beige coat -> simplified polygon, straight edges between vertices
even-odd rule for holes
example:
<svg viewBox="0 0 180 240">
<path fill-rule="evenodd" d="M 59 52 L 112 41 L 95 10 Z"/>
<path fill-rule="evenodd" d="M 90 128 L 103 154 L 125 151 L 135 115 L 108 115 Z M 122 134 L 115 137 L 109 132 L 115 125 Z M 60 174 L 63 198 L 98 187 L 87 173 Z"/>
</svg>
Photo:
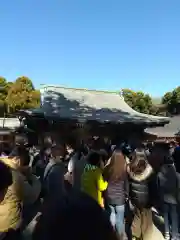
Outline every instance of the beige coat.
<svg viewBox="0 0 180 240">
<path fill-rule="evenodd" d="M 19 228 L 21 224 L 21 220 L 22 206 L 25 205 L 32 204 L 37 198 L 40 192 L 41 187 L 39 182 L 34 175 L 33 177 L 32 175 L 32 185 L 29 184 L 25 177 L 19 170 L 19 166 L 17 160 L 12 158 L 4 157 L 6 158 L 0 158 L 0 160 L 10 167 L 12 171 L 12 175 L 13 181 L 12 185 L 8 187 L 8 189 L 4 198 L 0 203 L 0 232 L 5 232 L 9 230 L 10 229 L 15 229 Z"/>
<path fill-rule="evenodd" d="M 152 217 L 152 213 L 151 209 L 143 209 L 141 212 L 137 209 L 135 213 L 134 219 L 132 223 L 131 229 L 132 231 L 132 235 L 143 240 L 163 240 L 164 238 L 162 234 L 154 224 L 153 221 Z"/>
<path fill-rule="evenodd" d="M 148 208 L 148 209 L 145 208 L 140 211 L 139 209 L 135 209 L 134 218 L 131 227 L 133 237 L 134 236 L 143 240 L 160 240 L 164 239 L 163 235 L 161 233 L 153 223 L 152 210 Z M 129 166 L 127 167 L 127 171 L 131 179 L 136 180 L 134 181 L 140 182 L 148 178 L 153 172 L 152 166 L 148 164 L 146 167 L 146 168 L 142 174 L 133 174 L 130 170 Z"/>
<path fill-rule="evenodd" d="M 2 161 L 10 167 L 12 171 L 12 175 L 13 181 L 12 185 L 8 187 L 8 189 L 4 198 L 0 203 L 0 232 L 5 232 L 9 230 L 10 229 L 15 229 L 19 227 L 21 222 L 21 209 L 22 209 L 21 205 L 23 197 L 23 183 L 22 178 L 18 170 L 18 167 L 14 160 L 11 161 L 7 158 L 1 158 L 0 161 Z"/>
</svg>

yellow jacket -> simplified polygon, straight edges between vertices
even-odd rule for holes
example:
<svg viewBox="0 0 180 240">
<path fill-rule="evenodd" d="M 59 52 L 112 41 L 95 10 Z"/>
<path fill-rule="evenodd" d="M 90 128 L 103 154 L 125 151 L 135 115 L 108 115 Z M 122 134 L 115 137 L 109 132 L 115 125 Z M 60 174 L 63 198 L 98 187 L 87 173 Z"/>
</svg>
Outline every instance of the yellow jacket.
<svg viewBox="0 0 180 240">
<path fill-rule="evenodd" d="M 104 180 L 102 175 L 102 171 L 100 168 L 93 166 L 89 164 L 86 164 L 84 171 L 82 175 L 81 182 L 81 190 L 90 196 L 95 200 L 102 206 L 104 205 L 104 203 L 102 195 L 102 191 L 105 191 L 108 185 L 109 184 L 105 181 Z"/>
</svg>

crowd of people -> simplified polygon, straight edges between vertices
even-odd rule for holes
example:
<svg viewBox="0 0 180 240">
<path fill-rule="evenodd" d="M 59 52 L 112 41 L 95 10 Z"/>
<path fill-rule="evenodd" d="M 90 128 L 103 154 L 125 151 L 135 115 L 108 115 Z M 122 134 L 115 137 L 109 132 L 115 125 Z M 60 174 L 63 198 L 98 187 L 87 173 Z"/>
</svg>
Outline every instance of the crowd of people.
<svg viewBox="0 0 180 240">
<path fill-rule="evenodd" d="M 59 141 L 51 141 L 41 146 L 39 152 L 35 146 L 29 147 L 24 144 L 16 144 L 13 150 L 7 153 L 3 152 L 0 158 L 0 240 L 23 239 L 23 230 L 32 218 L 39 212 L 37 222 L 31 237 L 34 240 L 42 239 L 46 240 L 55 239 L 67 240 L 74 239 L 86 239 L 123 240 L 127 239 L 142 240 L 158 239 L 175 240 L 179 239 L 180 197 L 180 147 L 176 142 L 146 145 L 140 144 L 135 147 L 130 146 L 126 141 L 115 145 L 107 144 L 99 145 L 94 138 L 93 144 L 87 144 L 81 143 L 78 147 L 71 143 L 63 143 Z M 159 231 L 153 221 L 153 207 L 164 219 L 164 232 Z"/>
</svg>

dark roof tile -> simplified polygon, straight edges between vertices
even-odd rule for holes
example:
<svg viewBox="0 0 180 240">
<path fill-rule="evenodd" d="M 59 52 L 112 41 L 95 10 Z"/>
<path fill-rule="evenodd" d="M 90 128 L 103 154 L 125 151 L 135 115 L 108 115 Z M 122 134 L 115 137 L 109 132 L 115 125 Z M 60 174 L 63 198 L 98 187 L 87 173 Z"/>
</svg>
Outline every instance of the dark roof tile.
<svg viewBox="0 0 180 240">
<path fill-rule="evenodd" d="M 98 91 L 82 89 L 66 88 L 62 87 L 50 86 L 45 86 L 41 89 L 42 105 L 40 110 L 44 112 L 45 116 L 57 117 L 58 116 L 62 118 L 70 118 L 77 119 L 81 121 L 94 120 L 101 122 L 118 122 L 122 123 L 127 122 L 153 124 L 164 124 L 169 122 L 168 118 L 149 115 L 137 112 L 130 107 L 124 100 L 120 93 L 116 92 Z"/>
</svg>

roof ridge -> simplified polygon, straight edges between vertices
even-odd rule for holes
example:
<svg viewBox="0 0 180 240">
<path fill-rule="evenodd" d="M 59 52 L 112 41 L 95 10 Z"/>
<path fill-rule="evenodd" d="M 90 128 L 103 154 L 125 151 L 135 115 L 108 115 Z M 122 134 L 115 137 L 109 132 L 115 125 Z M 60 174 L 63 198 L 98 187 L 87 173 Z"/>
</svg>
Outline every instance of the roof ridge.
<svg viewBox="0 0 180 240">
<path fill-rule="evenodd" d="M 75 90 L 83 91 L 101 93 L 117 94 L 120 94 L 121 90 L 117 91 L 100 90 L 91 89 L 83 88 L 76 88 L 61 86 L 55 85 L 51 85 L 41 84 L 40 86 L 43 88 L 53 87 L 58 88 L 64 89 Z"/>
</svg>

